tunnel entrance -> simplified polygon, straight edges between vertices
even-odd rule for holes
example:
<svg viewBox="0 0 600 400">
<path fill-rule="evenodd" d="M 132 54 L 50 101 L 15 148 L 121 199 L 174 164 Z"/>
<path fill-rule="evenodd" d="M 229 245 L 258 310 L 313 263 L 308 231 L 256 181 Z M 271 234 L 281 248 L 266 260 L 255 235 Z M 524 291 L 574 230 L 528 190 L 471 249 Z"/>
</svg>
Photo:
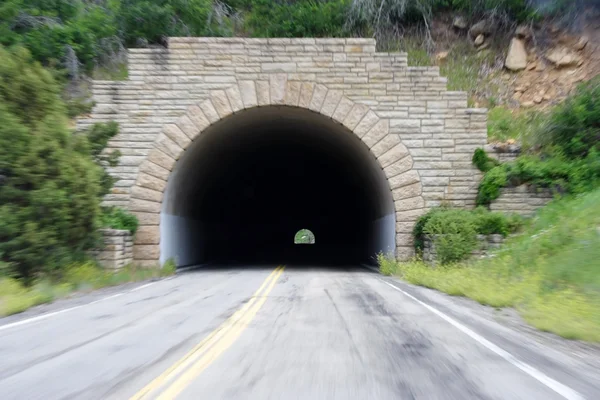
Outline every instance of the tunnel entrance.
<svg viewBox="0 0 600 400">
<path fill-rule="evenodd" d="M 314 244 L 315 242 L 315 237 L 311 230 L 306 229 L 302 229 L 298 231 L 294 237 L 294 243 L 297 244 L 303 245 L 304 244 Z"/>
<path fill-rule="evenodd" d="M 206 263 L 345 263 L 371 262 L 378 252 L 393 253 L 395 246 L 395 218 L 393 197 L 385 175 L 378 162 L 365 144 L 347 128 L 320 114 L 301 108 L 281 106 L 271 106 L 248 109 L 226 117 L 210 126 L 193 141 L 176 164 L 168 180 L 160 217 L 160 252 L 161 262 L 173 257 L 178 267 Z M 300 227 L 308 227 L 318 240 L 311 246 L 297 246 L 293 240 Z"/>
</svg>

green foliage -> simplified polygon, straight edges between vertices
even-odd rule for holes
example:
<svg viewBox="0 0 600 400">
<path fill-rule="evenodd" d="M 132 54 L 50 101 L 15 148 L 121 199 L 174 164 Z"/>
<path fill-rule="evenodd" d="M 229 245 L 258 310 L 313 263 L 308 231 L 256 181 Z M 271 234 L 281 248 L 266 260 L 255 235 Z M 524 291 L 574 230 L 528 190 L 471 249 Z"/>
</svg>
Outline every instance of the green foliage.
<svg viewBox="0 0 600 400">
<path fill-rule="evenodd" d="M 161 270 L 161 276 L 169 276 L 175 274 L 177 268 L 175 262 L 172 258 L 170 258 L 162 265 Z"/>
<path fill-rule="evenodd" d="M 519 235 L 509 238 L 502 248 L 495 253 L 495 257 L 480 259 L 468 264 L 456 264 L 434 268 L 418 262 L 402 263 L 388 267 L 409 282 L 441 290 L 452 295 L 469 297 L 481 303 L 495 307 L 515 307 L 529 323 L 541 330 L 553 332 L 567 338 L 600 341 L 600 315 L 597 311 L 600 304 L 600 231 L 600 189 L 581 195 L 564 197 L 544 207 Z"/>
<path fill-rule="evenodd" d="M 514 186 L 526 183 L 541 187 L 551 188 L 564 193 L 582 193 L 595 189 L 600 183 L 600 77 L 579 86 L 575 94 L 553 109 L 547 117 L 549 124 L 534 124 L 536 133 L 533 139 L 538 154 L 525 154 L 513 162 L 507 163 L 490 168 L 491 164 L 487 164 L 480 149 L 476 150 L 473 159 L 474 164 L 486 173 L 479 187 L 477 205 L 487 205 L 499 196 L 501 187 Z"/>
<path fill-rule="evenodd" d="M 302 0 L 292 2 L 265 0 L 254 0 L 247 2 L 248 12 L 246 16 L 246 25 L 254 37 L 337 37 L 345 34 L 344 28 L 345 18 L 348 2 L 347 0 L 326 0 L 322 1 Z"/>
<path fill-rule="evenodd" d="M 475 150 L 472 160 L 473 164 L 482 172 L 487 172 L 500 164 L 497 160 L 490 157 L 487 154 L 481 147 Z"/>
<path fill-rule="evenodd" d="M 386 255 L 380 252 L 377 256 L 377 261 L 379 266 L 379 270 L 381 274 L 388 276 L 395 275 L 397 268 L 397 262 L 392 256 Z"/>
<path fill-rule="evenodd" d="M 86 134 L 87 139 L 86 143 L 90 146 L 87 150 L 97 165 L 102 167 L 109 166 L 114 167 L 118 165 L 118 160 L 121 154 L 117 149 L 110 152 L 104 152 L 109 140 L 118 134 L 119 128 L 116 122 L 112 121 L 107 123 L 100 123 L 94 124 L 90 130 Z M 100 196 L 107 195 L 117 179 L 112 176 L 103 168 L 100 180 L 101 187 Z"/>
<path fill-rule="evenodd" d="M 424 236 L 429 236 L 433 241 L 441 264 L 447 264 L 465 259 L 475 248 L 477 244 L 477 234 L 487 235 L 494 234 L 500 234 L 504 236 L 516 231 L 524 224 L 519 216 L 507 216 L 501 213 L 493 213 L 482 207 L 472 210 L 441 208 L 433 209 L 418 219 L 413 230 L 413 235 L 415 239 L 415 247 L 418 253 L 423 252 Z"/>
<path fill-rule="evenodd" d="M 464 259 L 474 250 L 477 244 L 476 233 L 476 225 L 472 214 L 465 210 L 457 210 L 449 209 L 441 212 L 434 213 L 428 220 L 423 229 L 423 233 L 430 236 L 433 240 L 438 255 L 438 259 L 441 264 L 446 264 Z"/>
<path fill-rule="evenodd" d="M 4 278 L 0 277 L 0 316 L 16 314 L 37 305 L 50 302 L 66 296 L 75 291 L 84 291 L 131 282 L 172 275 L 176 272 L 174 263 L 169 261 L 161 268 L 136 268 L 132 266 L 127 266 L 117 271 L 107 271 L 90 262 L 78 263 L 71 264 L 64 269 L 58 280 L 38 280 L 34 284 L 27 286 L 17 279 Z"/>
<path fill-rule="evenodd" d="M 315 242 L 315 237 L 313 233 L 310 230 L 306 229 L 300 229 L 296 234 L 294 238 L 294 243 L 297 244 L 314 244 Z"/>
<path fill-rule="evenodd" d="M 488 113 L 488 122 L 487 126 L 488 132 L 488 138 L 492 141 L 499 141 L 504 142 L 510 139 L 514 139 L 520 141 L 524 147 L 530 147 L 536 133 L 543 125 L 546 117 L 544 113 L 536 111 L 515 111 L 499 106 L 495 106 L 490 109 Z"/>
<path fill-rule="evenodd" d="M 136 216 L 125 210 L 117 207 L 103 207 L 101 217 L 101 226 L 114 229 L 124 230 L 128 230 L 131 234 L 135 234 L 137 230 L 139 222 Z"/>
<path fill-rule="evenodd" d="M 75 136 L 67 129 L 64 106 L 60 99 L 58 86 L 47 71 L 31 59 L 29 52 L 21 48 L 10 51 L 0 47 L 0 174 L 4 176 L 0 189 L 0 251 L 3 261 L 11 265 L 11 275 L 29 279 L 40 273 L 53 274 L 67 261 L 78 257 L 93 244 L 99 210 L 100 178 L 102 171 L 89 156 L 87 140 L 84 136 Z"/>
<path fill-rule="evenodd" d="M 567 159 L 584 159 L 592 152 L 600 152 L 600 76 L 577 87 L 576 93 L 568 98 L 553 111 L 542 145 L 547 145 L 559 150 Z"/>
</svg>

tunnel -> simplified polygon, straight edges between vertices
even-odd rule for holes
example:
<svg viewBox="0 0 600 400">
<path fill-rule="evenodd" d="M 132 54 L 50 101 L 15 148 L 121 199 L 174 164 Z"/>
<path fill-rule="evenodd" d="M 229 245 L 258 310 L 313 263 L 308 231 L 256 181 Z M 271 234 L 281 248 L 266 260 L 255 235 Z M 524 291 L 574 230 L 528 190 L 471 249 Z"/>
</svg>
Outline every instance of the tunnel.
<svg viewBox="0 0 600 400">
<path fill-rule="evenodd" d="M 161 263 L 173 258 L 178 267 L 211 264 L 256 264 L 261 263 L 329 265 L 371 263 L 378 252 L 392 254 L 395 248 L 395 219 L 393 198 L 385 174 L 369 149 L 352 131 L 329 118 L 306 109 L 282 106 L 252 108 L 229 116 L 211 125 L 192 142 L 177 162 L 168 180 L 164 195 L 160 219 L 160 245 Z M 310 243 L 296 244 L 295 237 L 303 228 L 313 235 Z"/>
</svg>

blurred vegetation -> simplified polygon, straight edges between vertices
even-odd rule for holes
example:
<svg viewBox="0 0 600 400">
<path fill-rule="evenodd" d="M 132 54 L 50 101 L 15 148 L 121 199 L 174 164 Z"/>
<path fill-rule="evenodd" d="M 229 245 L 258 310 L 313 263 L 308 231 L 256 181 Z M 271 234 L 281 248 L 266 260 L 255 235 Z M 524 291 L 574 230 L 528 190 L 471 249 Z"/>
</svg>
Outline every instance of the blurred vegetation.
<svg viewBox="0 0 600 400">
<path fill-rule="evenodd" d="M 20 279 L 29 284 L 40 278 L 56 277 L 61 275 L 66 265 L 84 260 L 88 250 L 98 244 L 97 228 L 101 225 L 101 198 L 110 191 L 114 181 L 103 167 L 118 163 L 118 153 L 106 153 L 104 150 L 109 139 L 118 133 L 118 126 L 113 123 L 96 125 L 88 132 L 73 133 L 69 128 L 66 107 L 61 98 L 60 86 L 49 72 L 33 59 L 29 51 L 21 46 L 8 49 L 0 47 L 0 184 L 0 260 L 5 264 L 1 271 L 6 275 Z"/>
<path fill-rule="evenodd" d="M 125 283 L 172 275 L 175 273 L 174 263 L 171 261 L 164 264 L 162 268 L 135 268 L 131 266 L 127 266 L 117 271 L 107 271 L 90 262 L 70 265 L 66 267 L 60 280 L 44 279 L 37 280 L 33 285 L 26 286 L 19 280 L 0 276 L 0 316 L 5 316 L 15 314 L 37 305 L 51 302 L 68 296 L 75 292 L 87 291 L 104 287 L 117 285 Z"/>
<path fill-rule="evenodd" d="M 566 197 L 555 201 L 541 210 L 535 218 L 527 223 L 521 234 L 509 238 L 502 248 L 492 253 L 490 257 L 469 262 L 455 263 L 433 268 L 419 261 L 400 263 L 385 257 L 380 257 L 380 268 L 382 273 L 395 274 L 412 283 L 440 290 L 451 295 L 469 297 L 481 303 L 495 307 L 515 307 L 527 321 L 539 329 L 555 333 L 567 338 L 600 342 L 600 315 L 597 311 L 600 304 L 600 197 L 600 189 L 585 194 Z"/>
<path fill-rule="evenodd" d="M 498 234 L 504 237 L 519 230 L 523 224 L 522 218 L 516 215 L 510 216 L 495 212 L 491 212 L 481 206 L 474 210 L 460 209 L 455 209 L 444 207 L 432 209 L 417 220 L 413 232 L 417 254 L 422 254 L 425 236 L 432 238 L 436 248 L 438 260 L 441 264 L 448 264 L 466 259 L 477 246 L 477 235 L 485 235 Z"/>
<path fill-rule="evenodd" d="M 477 202 L 481 205 L 487 205 L 498 197 L 502 187 L 528 184 L 553 189 L 560 193 L 584 193 L 594 189 L 600 185 L 600 76 L 581 84 L 574 94 L 543 116 L 534 118 L 533 122 L 521 122 L 518 118 L 506 123 L 509 130 L 517 126 L 525 126 L 530 131 L 526 140 L 530 147 L 528 151 L 513 162 L 496 164 L 484 155 L 481 149 L 475 152 L 473 159 L 474 164 L 486 174 L 480 184 Z M 497 127 L 499 119 L 495 118 L 490 126 Z"/>
</svg>

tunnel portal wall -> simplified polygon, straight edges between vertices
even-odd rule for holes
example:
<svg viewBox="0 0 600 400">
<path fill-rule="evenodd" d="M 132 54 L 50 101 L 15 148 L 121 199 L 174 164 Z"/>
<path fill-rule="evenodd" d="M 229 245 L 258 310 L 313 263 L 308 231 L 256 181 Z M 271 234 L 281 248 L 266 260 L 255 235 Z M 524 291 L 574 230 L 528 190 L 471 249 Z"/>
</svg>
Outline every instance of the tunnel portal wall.
<svg viewBox="0 0 600 400">
<path fill-rule="evenodd" d="M 447 79 L 440 76 L 438 67 L 408 67 L 406 53 L 377 53 L 375 39 L 283 39 L 193 38 L 169 38 L 167 48 L 130 49 L 128 53 L 128 79 L 123 81 L 94 81 L 92 87 L 93 98 L 96 104 L 89 118 L 78 120 L 78 129 L 83 130 L 98 122 L 117 121 L 121 131 L 109 144 L 110 148 L 120 150 L 122 155 L 119 166 L 110 168 L 110 173 L 119 179 L 104 203 L 130 209 L 141 220 L 134 247 L 134 258 L 139 264 L 157 265 L 160 255 L 160 214 L 163 195 L 170 172 L 189 143 L 208 126 L 246 108 L 274 105 L 287 105 L 309 109 L 346 126 L 368 146 L 386 174 L 395 202 L 395 255 L 404 260 L 413 254 L 411 233 L 415 220 L 429 208 L 445 202 L 460 207 L 473 207 L 481 174 L 471 163 L 473 151 L 487 143 L 487 110 L 467 108 L 467 93 L 446 91 Z M 389 225 L 389 219 L 372 228 L 375 232 Z"/>
</svg>

